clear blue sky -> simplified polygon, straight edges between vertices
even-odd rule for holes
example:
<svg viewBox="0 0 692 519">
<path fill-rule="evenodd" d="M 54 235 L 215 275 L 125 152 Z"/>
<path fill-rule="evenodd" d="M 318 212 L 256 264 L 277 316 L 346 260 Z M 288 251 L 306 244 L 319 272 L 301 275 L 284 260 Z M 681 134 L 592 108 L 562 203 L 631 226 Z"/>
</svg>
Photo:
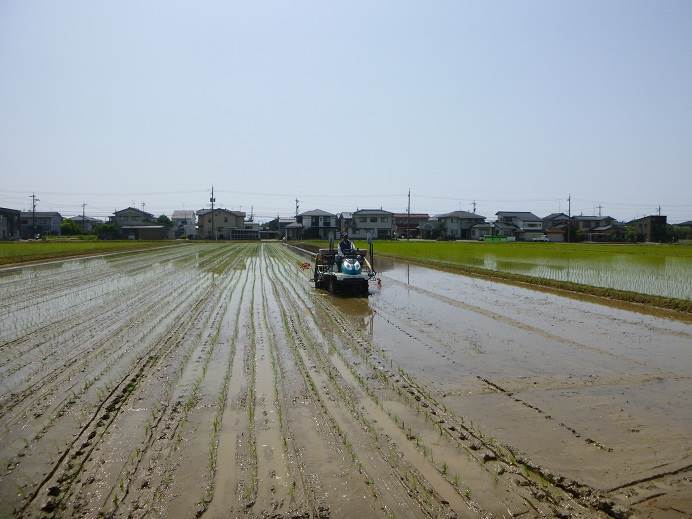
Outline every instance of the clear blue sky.
<svg viewBox="0 0 692 519">
<path fill-rule="evenodd" d="M 468 208 L 478 199 L 478 213 L 488 216 L 499 210 L 532 210 L 540 216 L 567 207 L 567 193 L 574 195 L 573 212 L 589 214 L 601 203 L 604 213 L 623 219 L 652 213 L 660 202 L 670 221 L 692 219 L 692 1 L 651 1 L 365 2 L 295 2 L 53 1 L 5 0 L 0 3 L 0 205 L 27 209 L 32 190 L 40 196 L 39 209 L 74 214 L 85 200 L 88 214 L 103 216 L 134 202 L 155 213 L 205 206 L 212 182 L 219 190 L 218 203 L 233 209 L 254 207 L 260 217 L 293 213 L 294 197 L 301 198 L 301 211 L 319 207 L 333 212 L 371 206 L 404 211 L 408 187 L 412 189 L 412 211 L 436 213 Z"/>
</svg>

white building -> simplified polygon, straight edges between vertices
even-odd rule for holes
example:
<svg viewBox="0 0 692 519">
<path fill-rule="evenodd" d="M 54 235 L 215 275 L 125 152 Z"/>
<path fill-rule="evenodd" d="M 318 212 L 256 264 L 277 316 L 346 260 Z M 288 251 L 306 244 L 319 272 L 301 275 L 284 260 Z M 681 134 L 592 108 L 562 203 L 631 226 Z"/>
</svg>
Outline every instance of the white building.
<svg viewBox="0 0 692 519">
<path fill-rule="evenodd" d="M 370 236 L 374 239 L 391 239 L 393 230 L 393 213 L 380 209 L 364 209 L 353 212 L 348 232 L 351 239 L 366 239 Z"/>
<path fill-rule="evenodd" d="M 527 241 L 543 236 L 543 220 L 530 212 L 522 212 L 500 211 L 496 213 L 498 223 L 501 223 L 514 225 L 517 229 L 516 235 L 517 239 Z"/>
<path fill-rule="evenodd" d="M 188 239 L 193 239 L 197 237 L 196 216 L 195 211 L 191 210 L 174 210 L 171 218 L 176 239 L 178 238 L 184 237 Z"/>
<path fill-rule="evenodd" d="M 331 238 L 338 239 L 337 215 L 318 209 L 304 212 L 296 216 L 296 223 L 302 225 L 302 239 L 318 239 L 327 240 Z"/>
</svg>

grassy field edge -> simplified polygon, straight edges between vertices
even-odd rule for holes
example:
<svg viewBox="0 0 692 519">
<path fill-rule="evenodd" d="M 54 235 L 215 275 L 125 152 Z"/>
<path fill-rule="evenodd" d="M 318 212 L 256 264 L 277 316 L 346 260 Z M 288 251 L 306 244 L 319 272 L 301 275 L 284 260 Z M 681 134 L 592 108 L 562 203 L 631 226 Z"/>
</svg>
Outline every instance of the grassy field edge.
<svg viewBox="0 0 692 519">
<path fill-rule="evenodd" d="M 164 247 L 176 246 L 179 242 L 161 241 L 68 241 L 63 242 L 53 241 L 46 242 L 34 242 L 24 243 L 10 242 L 0 244 L 0 266 L 5 267 L 55 259 L 66 259 L 110 253 L 125 252 L 136 252 Z"/>
</svg>

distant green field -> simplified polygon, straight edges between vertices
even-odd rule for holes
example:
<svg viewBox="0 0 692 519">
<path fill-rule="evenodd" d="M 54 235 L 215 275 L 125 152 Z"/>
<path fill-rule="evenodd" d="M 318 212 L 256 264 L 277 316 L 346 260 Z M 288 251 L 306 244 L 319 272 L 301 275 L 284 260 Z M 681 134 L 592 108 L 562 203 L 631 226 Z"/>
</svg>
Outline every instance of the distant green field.
<svg viewBox="0 0 692 519">
<path fill-rule="evenodd" d="M 463 242 L 411 241 L 375 241 L 375 255 L 415 261 L 446 267 L 458 267 L 482 272 L 491 271 L 576 284 L 585 285 L 692 301 L 692 246 L 675 244 L 584 244 L 508 242 L 504 243 Z M 356 242 L 357 247 L 367 248 L 366 242 Z M 309 242 L 315 245 L 326 246 L 324 242 Z"/>
<path fill-rule="evenodd" d="M 170 242 L 154 241 L 108 241 L 78 240 L 52 241 L 20 242 L 0 242 L 0 265 L 64 257 L 103 253 L 159 247 L 172 244 Z"/>
</svg>

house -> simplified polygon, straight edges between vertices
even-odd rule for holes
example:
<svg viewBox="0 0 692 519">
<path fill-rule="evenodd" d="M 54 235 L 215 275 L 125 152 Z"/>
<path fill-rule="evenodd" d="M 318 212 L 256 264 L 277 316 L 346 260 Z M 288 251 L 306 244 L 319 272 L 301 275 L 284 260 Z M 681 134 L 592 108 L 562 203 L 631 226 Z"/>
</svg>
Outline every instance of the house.
<svg viewBox="0 0 692 519">
<path fill-rule="evenodd" d="M 170 229 L 162 225 L 124 225 L 120 227 L 120 237 L 124 239 L 133 240 L 161 240 L 170 238 Z"/>
<path fill-rule="evenodd" d="M 428 222 L 430 216 L 426 213 L 393 213 L 393 230 L 397 237 L 404 238 L 419 238 L 421 235 L 421 226 Z"/>
<path fill-rule="evenodd" d="M 440 225 L 438 218 L 433 216 L 434 217 L 430 217 L 426 223 L 421 224 L 420 229 L 420 234 L 421 238 L 426 239 L 437 239 L 441 232 Z"/>
<path fill-rule="evenodd" d="M 567 224 L 565 224 L 558 227 L 551 227 L 544 230 L 546 236 L 550 242 L 565 242 L 566 238 Z"/>
<path fill-rule="evenodd" d="M 21 211 L 13 209 L 5 208 L 0 207 L 0 240 L 15 240 L 20 238 L 20 225 Z"/>
<path fill-rule="evenodd" d="M 191 210 L 174 210 L 171 219 L 173 226 L 174 237 L 179 238 L 183 237 L 189 239 L 193 239 L 197 237 L 196 219 L 195 211 Z"/>
<path fill-rule="evenodd" d="M 137 226 L 156 225 L 156 220 L 153 214 L 131 207 L 127 207 L 127 208 L 114 212 L 113 216 L 109 216 L 109 222 L 117 225 L 121 227 L 126 226 Z"/>
<path fill-rule="evenodd" d="M 27 238 L 34 236 L 36 234 L 49 234 L 60 235 L 60 225 L 63 219 L 59 212 L 36 212 L 28 211 L 20 213 L 20 233 L 22 237 Z"/>
<path fill-rule="evenodd" d="M 665 240 L 666 236 L 667 216 L 652 215 L 630 221 L 627 225 L 631 227 L 635 232 L 637 241 L 656 242 L 660 242 Z"/>
<path fill-rule="evenodd" d="M 576 230 L 584 233 L 588 233 L 595 228 L 609 225 L 616 221 L 614 218 L 607 216 L 602 217 L 600 216 L 578 215 L 580 216 L 573 216 L 572 219 L 573 225 Z"/>
<path fill-rule="evenodd" d="M 613 220 L 613 222 L 606 225 L 600 225 L 591 229 L 588 235 L 588 239 L 591 241 L 603 242 L 610 241 L 623 241 L 625 238 L 625 226 L 622 224 Z"/>
<path fill-rule="evenodd" d="M 245 226 L 245 213 L 240 211 L 235 211 L 219 208 L 214 208 L 213 213 L 211 209 L 203 209 L 197 211 L 198 237 L 202 239 L 219 239 L 224 240 L 239 239 L 243 239 Z"/>
<path fill-rule="evenodd" d="M 276 216 L 278 217 L 264 224 L 264 228 L 270 231 L 274 231 L 276 237 L 282 238 L 286 237 L 286 230 L 287 226 L 296 222 L 295 218 L 284 218 Z"/>
<path fill-rule="evenodd" d="M 515 225 L 516 229 L 515 235 L 518 240 L 530 241 L 534 238 L 543 237 L 543 221 L 533 213 L 529 212 L 500 211 L 496 213 L 498 223 Z"/>
<path fill-rule="evenodd" d="M 303 225 L 296 222 L 288 224 L 285 228 L 285 235 L 287 240 L 297 240 L 301 239 L 303 229 Z"/>
<path fill-rule="evenodd" d="M 352 220 L 352 212 L 342 212 L 338 214 L 338 225 L 340 233 L 347 233 L 351 226 Z"/>
<path fill-rule="evenodd" d="M 556 213 L 552 213 L 548 215 L 542 219 L 542 227 L 544 231 L 546 231 L 551 228 L 558 228 L 562 226 L 566 226 L 569 221 L 569 217 L 567 214 L 560 212 Z"/>
<path fill-rule="evenodd" d="M 86 216 L 78 215 L 67 219 L 75 223 L 82 233 L 87 234 L 93 233 L 95 226 L 104 223 L 103 221 L 99 219 Z"/>
<path fill-rule="evenodd" d="M 302 239 L 315 239 L 328 240 L 331 238 L 338 239 L 337 215 L 318 209 L 308 211 L 304 212 L 296 216 L 296 223 L 302 225 Z"/>
<path fill-rule="evenodd" d="M 454 211 L 446 214 L 436 215 L 441 228 L 442 236 L 447 239 L 471 239 L 471 228 L 477 225 L 485 222 L 485 217 L 477 214 L 464 211 Z"/>
<path fill-rule="evenodd" d="M 352 213 L 351 225 L 348 229 L 350 239 L 366 239 L 371 236 L 374 239 L 391 239 L 393 232 L 393 213 L 380 209 L 362 209 Z"/>
<path fill-rule="evenodd" d="M 470 238 L 476 240 L 485 240 L 489 238 L 500 238 L 510 240 L 514 240 L 518 229 L 514 225 L 501 222 L 488 222 L 474 225 L 470 230 Z"/>
</svg>

